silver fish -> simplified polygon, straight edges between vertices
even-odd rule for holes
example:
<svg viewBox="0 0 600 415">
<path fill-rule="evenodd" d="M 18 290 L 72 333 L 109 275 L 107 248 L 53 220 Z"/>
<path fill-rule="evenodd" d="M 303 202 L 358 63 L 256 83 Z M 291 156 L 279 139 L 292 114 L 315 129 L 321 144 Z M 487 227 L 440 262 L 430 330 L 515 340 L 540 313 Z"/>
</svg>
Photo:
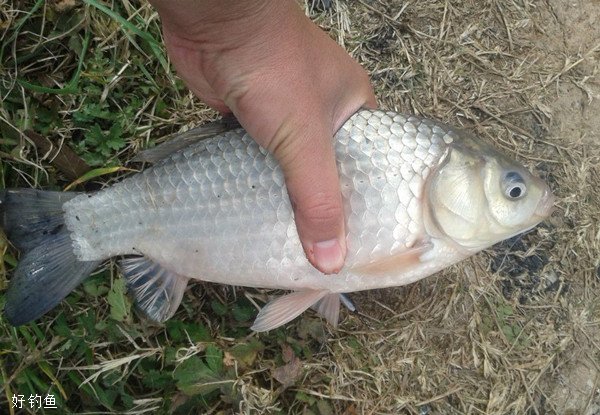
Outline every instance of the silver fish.
<svg viewBox="0 0 600 415">
<path fill-rule="evenodd" d="M 7 190 L 0 194 L 0 218 L 10 240 L 24 252 L 6 296 L 6 317 L 17 326 L 38 317 L 56 305 L 105 259 L 122 255 L 121 266 L 137 305 L 152 320 L 163 321 L 175 314 L 189 279 L 294 291 L 269 302 L 259 314 L 252 328 L 260 332 L 279 327 L 312 306 L 336 326 L 342 293 L 409 284 L 430 275 L 500 241 L 532 228 L 551 213 L 554 199 L 547 185 L 518 164 L 469 134 L 423 118 L 388 112 L 361 110 L 349 119 L 334 138 L 346 218 L 348 252 L 344 268 L 336 275 L 325 276 L 310 265 L 302 250 L 281 170 L 275 158 L 259 147 L 242 128 L 225 131 L 216 124 L 211 127 L 196 129 L 146 154 L 146 158 L 159 159 L 153 166 L 93 195 L 32 190 Z M 167 156 L 170 147 L 179 149 Z"/>
</svg>

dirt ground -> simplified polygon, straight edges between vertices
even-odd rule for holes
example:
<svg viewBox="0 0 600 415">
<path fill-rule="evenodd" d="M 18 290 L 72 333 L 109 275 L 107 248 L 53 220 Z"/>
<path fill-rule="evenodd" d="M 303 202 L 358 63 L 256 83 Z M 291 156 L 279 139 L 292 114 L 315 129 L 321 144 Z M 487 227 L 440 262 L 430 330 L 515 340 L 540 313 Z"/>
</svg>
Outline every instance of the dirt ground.
<svg viewBox="0 0 600 415">
<path fill-rule="evenodd" d="M 550 401 L 554 403 L 557 413 L 595 415 L 600 414 L 600 311 L 597 305 L 598 297 L 598 282 L 600 278 L 600 236 L 598 224 L 600 201 L 597 195 L 600 174 L 600 87 L 598 83 L 600 39 L 600 1 L 550 1 L 546 13 L 548 20 L 544 36 L 539 37 L 538 44 L 548 47 L 552 52 L 569 56 L 577 55 L 582 57 L 581 66 L 577 71 L 583 82 L 575 81 L 556 85 L 556 101 L 549 103 L 552 119 L 550 134 L 556 143 L 562 141 L 580 143 L 581 150 L 590 155 L 589 164 L 584 159 L 565 168 L 566 173 L 579 183 L 588 183 L 570 191 L 569 199 L 574 203 L 590 201 L 590 218 L 584 221 L 596 232 L 595 241 L 580 242 L 581 248 L 590 249 L 593 271 L 596 277 L 594 293 L 590 293 L 593 287 L 577 284 L 569 296 L 572 302 L 571 310 L 579 309 L 574 317 L 574 343 L 557 366 L 551 379 L 547 380 Z M 590 315 L 586 315 L 586 306 L 579 308 L 586 303 L 586 297 L 592 301 L 588 304 Z M 588 84 L 587 79 L 594 79 Z M 570 206 L 567 200 L 565 207 Z M 577 252 L 575 246 L 571 250 Z M 597 193 L 592 196 L 587 193 Z"/>
<path fill-rule="evenodd" d="M 355 295 L 354 300 L 373 323 L 342 324 L 342 332 L 358 338 L 361 346 L 380 361 L 363 381 L 353 382 L 359 359 L 343 347 L 339 338 L 331 346 L 340 379 L 333 388 L 339 395 L 360 399 L 361 395 L 380 400 L 376 403 L 355 403 L 361 413 L 478 414 L 600 414 L 600 198 L 597 191 L 600 173 L 600 1 L 551 0 L 498 2 L 452 1 L 410 3 L 362 2 L 349 5 L 349 30 L 374 34 L 354 52 L 371 71 L 383 106 L 417 112 L 470 128 L 516 155 L 548 181 L 558 198 L 557 211 L 548 222 L 526 236 L 513 239 L 441 275 L 404 288 Z M 338 2 L 338 23 L 345 7 Z"/>
</svg>

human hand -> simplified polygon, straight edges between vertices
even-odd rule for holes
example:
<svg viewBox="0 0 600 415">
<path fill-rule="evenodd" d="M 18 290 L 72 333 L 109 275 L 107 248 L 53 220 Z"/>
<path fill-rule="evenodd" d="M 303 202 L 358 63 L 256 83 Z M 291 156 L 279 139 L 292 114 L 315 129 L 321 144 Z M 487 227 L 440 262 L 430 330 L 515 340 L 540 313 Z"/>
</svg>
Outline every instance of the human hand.
<svg viewBox="0 0 600 415">
<path fill-rule="evenodd" d="M 374 107 L 376 103 L 367 74 L 344 50 L 308 19 L 293 0 L 236 1 L 232 0 L 151 0 L 161 16 L 167 51 L 179 75 L 193 92 L 206 103 L 222 113 L 232 113 L 251 136 L 278 159 L 284 173 L 299 236 L 308 259 L 316 268 L 325 273 L 337 273 L 344 264 L 346 248 L 343 208 L 332 137 L 345 121 L 361 107 Z"/>
</svg>

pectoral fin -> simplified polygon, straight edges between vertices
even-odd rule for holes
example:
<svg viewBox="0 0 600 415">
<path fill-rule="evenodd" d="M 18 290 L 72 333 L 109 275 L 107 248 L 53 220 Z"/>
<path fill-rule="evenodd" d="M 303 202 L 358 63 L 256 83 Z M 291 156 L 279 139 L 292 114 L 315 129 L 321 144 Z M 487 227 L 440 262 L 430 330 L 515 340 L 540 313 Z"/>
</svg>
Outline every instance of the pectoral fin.
<svg viewBox="0 0 600 415">
<path fill-rule="evenodd" d="M 258 332 L 268 331 L 276 328 L 292 320 L 325 297 L 331 293 L 326 290 L 312 290 L 304 291 L 294 292 L 275 299 L 264 306 L 259 313 L 251 329 Z"/>
<path fill-rule="evenodd" d="M 433 244 L 429 243 L 425 243 L 413 247 L 394 255 L 363 265 L 350 268 L 349 272 L 356 274 L 368 276 L 378 276 L 390 274 L 416 266 L 422 262 L 422 256 L 433 248 Z"/>
<path fill-rule="evenodd" d="M 120 261 L 122 271 L 127 281 L 128 288 L 132 292 L 137 307 L 150 319 L 159 322 L 163 322 L 169 319 L 176 311 L 179 305 L 188 282 L 188 278 L 180 276 L 165 269 L 160 265 L 145 257 L 134 257 L 124 259 Z"/>
<path fill-rule="evenodd" d="M 326 319 L 334 328 L 338 326 L 339 317 L 340 309 L 340 294 L 335 293 L 327 295 L 320 300 L 312 307 L 315 311 Z"/>
</svg>

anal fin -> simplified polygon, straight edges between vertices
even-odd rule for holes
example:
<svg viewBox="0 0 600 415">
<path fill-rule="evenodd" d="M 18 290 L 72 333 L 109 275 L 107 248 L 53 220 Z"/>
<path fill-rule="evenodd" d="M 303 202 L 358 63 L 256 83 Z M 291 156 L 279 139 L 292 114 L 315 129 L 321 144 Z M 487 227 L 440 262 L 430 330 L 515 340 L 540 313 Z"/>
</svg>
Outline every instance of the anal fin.
<svg viewBox="0 0 600 415">
<path fill-rule="evenodd" d="M 311 290 L 307 291 L 301 291 L 295 292 L 276 298 L 264 306 L 259 313 L 251 329 L 258 332 L 268 331 L 276 328 L 294 319 L 310 307 L 314 305 L 322 299 L 331 293 L 326 290 Z"/>
<path fill-rule="evenodd" d="M 138 257 L 126 258 L 120 261 L 122 271 L 127 281 L 128 289 L 132 292 L 137 307 L 150 319 L 159 322 L 164 322 L 174 315 L 180 303 L 189 279 L 167 270 L 150 259 L 143 257 Z"/>
</svg>

